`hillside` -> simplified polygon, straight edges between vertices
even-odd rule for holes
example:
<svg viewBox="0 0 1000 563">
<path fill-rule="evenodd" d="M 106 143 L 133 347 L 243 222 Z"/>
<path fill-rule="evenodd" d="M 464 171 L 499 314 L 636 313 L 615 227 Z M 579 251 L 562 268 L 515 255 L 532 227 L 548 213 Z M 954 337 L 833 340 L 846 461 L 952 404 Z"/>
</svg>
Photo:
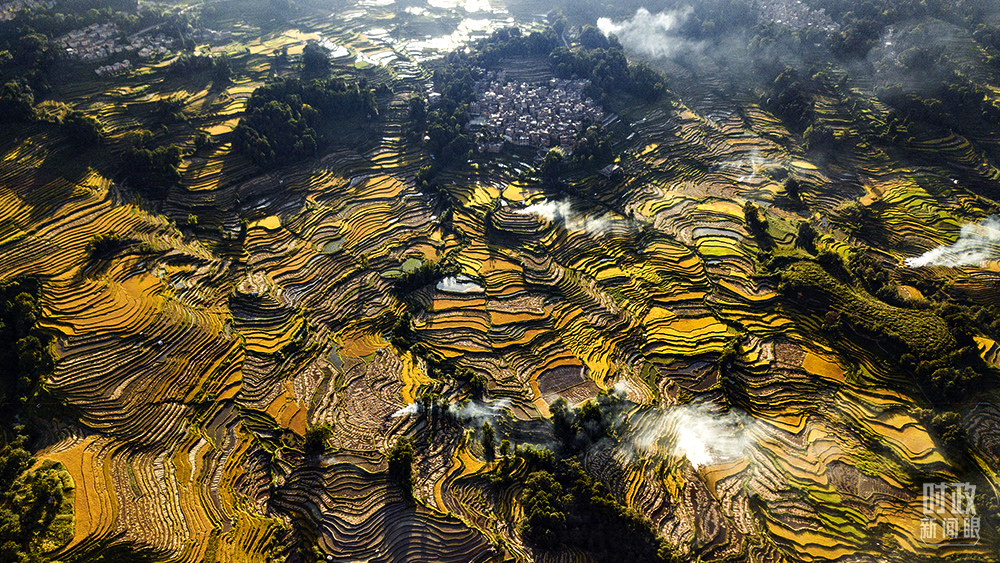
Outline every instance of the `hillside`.
<svg viewBox="0 0 1000 563">
<path fill-rule="evenodd" d="M 145 4 L 109 3 L 107 21 L 172 34 L 171 49 L 108 75 L 94 70 L 114 60 L 28 59 L 25 27 L 0 25 L 13 62 L 4 63 L 0 115 L 8 132 L 0 144 L 0 356 L 8 360 L 3 392 L 11 411 L 0 449 L 0 552 L 11 561 L 623 561 L 997 561 L 1000 449 L 999 169 L 1000 22 L 963 4 L 948 13 L 902 4 L 876 21 L 833 0 L 767 4 L 766 20 L 738 29 L 750 3 L 712 1 L 683 16 L 671 2 L 609 8 L 595 2 L 539 17 L 521 4 L 372 6 L 343 2 L 262 3 L 234 1 L 166 4 L 163 13 L 143 13 Z M 974 485 L 975 535 L 961 502 L 928 512 L 927 485 Z M 40 44 L 68 33 L 38 10 L 31 23 Z M 646 49 L 634 41 L 641 33 L 690 48 L 686 55 Z M 516 93 L 546 98 L 542 110 L 503 101 Z M 957 518 L 955 538 L 944 537 L 948 518 Z"/>
</svg>

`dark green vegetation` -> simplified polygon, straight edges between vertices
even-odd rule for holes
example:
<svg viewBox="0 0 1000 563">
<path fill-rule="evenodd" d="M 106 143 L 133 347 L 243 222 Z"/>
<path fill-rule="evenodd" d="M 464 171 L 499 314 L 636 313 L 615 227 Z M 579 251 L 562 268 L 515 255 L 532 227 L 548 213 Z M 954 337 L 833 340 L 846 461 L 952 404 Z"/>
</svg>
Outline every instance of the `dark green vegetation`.
<svg viewBox="0 0 1000 563">
<path fill-rule="evenodd" d="M 102 142 L 104 134 L 103 126 L 97 119 L 77 111 L 70 111 L 63 118 L 62 123 L 62 127 L 66 134 L 73 142 L 85 147 L 93 146 Z"/>
<path fill-rule="evenodd" d="M 328 425 L 323 424 L 311 427 L 306 432 L 304 437 L 303 450 L 305 453 L 314 455 L 323 453 L 327 447 L 327 440 L 333 436 L 333 429 Z"/>
<path fill-rule="evenodd" d="M 649 67 L 646 63 L 640 61 L 630 64 L 626 57 L 624 49 L 614 36 L 609 40 L 600 35 L 596 35 L 602 40 L 591 46 L 573 50 L 562 47 L 556 49 L 550 54 L 553 70 L 561 78 L 583 77 L 590 80 L 592 85 L 584 92 L 602 103 L 605 107 L 610 109 L 614 107 L 613 99 L 616 95 L 627 94 L 647 103 L 651 103 L 661 98 L 666 92 L 666 85 L 663 76 Z"/>
<path fill-rule="evenodd" d="M 618 502 L 606 485 L 583 469 L 581 458 L 597 441 L 605 440 L 612 443 L 618 440 L 614 426 L 627 406 L 623 396 L 613 393 L 602 393 L 594 400 L 589 400 L 574 408 L 561 398 L 551 405 L 553 433 L 560 445 L 556 453 L 544 448 L 517 446 L 511 454 L 511 445 L 506 439 L 501 443 L 499 460 L 490 476 L 496 484 L 507 486 L 519 484 L 519 500 L 525 513 L 517 526 L 521 535 L 537 549 L 546 552 L 559 553 L 570 548 L 582 550 L 599 562 L 623 561 L 660 562 L 676 561 L 674 555 L 648 519 Z M 495 436 L 492 426 L 483 424 L 484 453 L 488 461 L 495 456 L 492 445 Z"/>
<path fill-rule="evenodd" d="M 880 350 L 886 361 L 910 377 L 932 407 L 918 413 L 956 456 L 966 455 L 961 416 L 953 409 L 1000 388 L 1000 372 L 981 357 L 972 336 L 982 333 L 997 338 L 997 308 L 957 304 L 949 298 L 939 295 L 938 302 L 911 302 L 898 298 L 898 287 L 889 281 L 888 272 L 862 248 L 852 251 L 846 265 L 836 253 L 822 251 L 816 261 L 797 260 L 778 267 L 781 291 L 791 306 L 806 309 L 824 318 L 823 327 L 830 339 L 831 345 L 849 355 L 844 339 L 863 338 L 862 348 Z"/>
<path fill-rule="evenodd" d="M 39 305 L 40 283 L 31 277 L 0 281 L 0 361 L 4 367 L 0 372 L 0 402 L 4 409 L 4 417 L 0 424 L 0 560 L 30 563 L 48 561 L 39 554 L 71 539 L 73 531 L 73 507 L 67 496 L 73 488 L 72 480 L 61 465 L 48 462 L 35 469 L 30 469 L 36 461 L 30 452 L 29 441 L 24 423 L 36 414 L 41 393 L 40 382 L 52 370 L 53 360 L 49 347 L 49 339 L 37 326 L 42 313 Z"/>
<path fill-rule="evenodd" d="M 357 116 L 373 117 L 378 114 L 378 108 L 372 91 L 363 83 L 349 84 L 338 79 L 304 81 L 297 79 L 290 79 L 256 89 L 247 104 L 246 114 L 234 132 L 234 145 L 260 167 L 273 167 L 315 155 L 320 145 L 326 141 L 322 133 L 325 127 L 337 121 Z"/>
<path fill-rule="evenodd" d="M 303 48 L 302 58 L 303 72 L 307 74 L 311 74 L 315 75 L 325 73 L 329 68 L 329 53 L 325 48 L 314 42 L 310 42 Z"/>
<path fill-rule="evenodd" d="M 177 184 L 180 180 L 178 168 L 181 162 L 183 152 L 177 145 L 166 145 L 151 149 L 145 148 L 140 148 L 126 152 L 122 160 L 121 168 L 124 174 L 136 188 L 147 193 L 154 193 L 168 186 Z"/>
<path fill-rule="evenodd" d="M 647 563 L 677 561 L 668 546 L 658 535 L 649 520 L 617 502 L 606 486 L 586 472 L 576 459 L 555 457 L 549 450 L 529 448 L 517 448 L 514 457 L 503 457 L 494 473 L 501 482 L 512 480 L 515 473 L 523 482 L 519 498 L 524 510 L 524 517 L 518 525 L 520 534 L 541 551 L 558 552 L 571 547 L 585 552 L 599 562 L 608 563 L 626 560 Z"/>
<path fill-rule="evenodd" d="M 126 242 L 121 236 L 116 233 L 101 233 L 93 237 L 87 244 L 87 254 L 92 259 L 105 259 L 110 257 L 124 246 Z"/>
<path fill-rule="evenodd" d="M 9 81 L 0 88 L 0 121 L 7 123 L 30 121 L 34 119 L 35 113 L 33 104 L 35 100 L 33 91 L 29 85 L 21 81 Z"/>
<path fill-rule="evenodd" d="M 799 261 L 784 267 L 781 272 L 781 290 L 797 300 L 822 303 L 848 320 L 851 325 L 876 337 L 883 342 L 892 342 L 900 346 L 927 356 L 935 356 L 953 349 L 956 343 L 943 319 L 931 312 L 918 310 L 905 310 L 888 305 L 872 297 L 865 292 L 844 283 L 832 276 L 818 263 L 807 261 Z"/>
<path fill-rule="evenodd" d="M 224 85 L 230 81 L 233 73 L 233 64 L 231 58 L 225 55 L 220 56 L 196 55 L 185 53 L 176 58 L 169 66 L 170 72 L 179 76 L 184 76 L 193 73 L 210 71 L 216 87 Z M 184 105 L 179 103 L 178 111 Z"/>
<path fill-rule="evenodd" d="M 414 452 L 412 439 L 408 437 L 401 437 L 392 447 L 387 455 L 389 477 L 403 495 L 404 499 L 413 501 L 413 474 Z"/>
<path fill-rule="evenodd" d="M 40 296 L 40 283 L 31 277 L 0 281 L 0 365 L 6 366 L 0 374 L 0 403 L 5 404 L 5 411 L 9 414 L 8 421 L 15 415 L 27 411 L 40 390 L 39 386 L 43 376 L 51 371 L 54 362 L 48 348 L 50 338 L 38 328 L 37 323 L 42 313 L 38 300 Z"/>
<path fill-rule="evenodd" d="M 615 393 L 602 393 L 594 400 L 587 401 L 573 409 L 564 398 L 557 399 L 550 407 L 554 435 L 561 445 L 561 453 L 568 455 L 574 455 L 587 451 L 592 444 L 604 438 L 617 439 L 613 423 L 625 406 L 624 397 Z"/>
</svg>

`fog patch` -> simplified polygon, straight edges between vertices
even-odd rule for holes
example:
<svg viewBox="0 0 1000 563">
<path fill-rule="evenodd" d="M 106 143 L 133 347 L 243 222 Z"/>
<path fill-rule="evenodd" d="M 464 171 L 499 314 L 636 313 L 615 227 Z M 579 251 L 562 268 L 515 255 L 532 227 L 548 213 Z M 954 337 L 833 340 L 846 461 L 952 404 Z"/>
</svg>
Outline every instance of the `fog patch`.
<svg viewBox="0 0 1000 563">
<path fill-rule="evenodd" d="M 753 431 L 756 424 L 752 417 L 736 409 L 720 412 L 716 406 L 709 404 L 675 406 L 668 409 L 655 409 L 636 414 L 625 437 L 625 445 L 632 448 L 636 456 L 647 457 L 656 454 L 687 458 L 695 468 L 729 461 L 745 456 L 746 449 L 754 444 Z"/>
<path fill-rule="evenodd" d="M 753 183 L 762 180 L 776 170 L 783 168 L 783 166 L 780 162 L 771 160 L 761 157 L 759 151 L 755 147 L 746 158 L 734 161 L 724 162 L 718 166 L 724 170 L 731 170 L 742 174 L 736 180 L 741 183 Z"/>
<path fill-rule="evenodd" d="M 422 407 L 417 403 L 411 403 L 406 406 L 400 409 L 391 415 L 392 418 L 398 418 L 406 416 L 416 416 L 422 411 Z"/>
<path fill-rule="evenodd" d="M 469 400 L 453 403 L 448 406 L 448 413 L 457 421 L 464 426 L 471 427 L 479 427 L 486 422 L 491 422 L 497 418 L 503 416 L 506 411 L 510 408 L 511 404 L 510 400 L 506 399 L 499 399 L 499 400 L 487 402 L 482 402 L 474 400 Z"/>
<path fill-rule="evenodd" d="M 705 46 L 704 42 L 696 42 L 679 35 L 680 27 L 693 12 L 693 8 L 689 7 L 681 10 L 663 12 L 654 14 L 641 7 L 632 19 L 617 23 L 607 18 L 598 19 L 598 28 L 606 35 L 614 34 L 618 37 L 623 46 L 636 53 L 654 59 L 665 59 L 702 51 Z"/>
<path fill-rule="evenodd" d="M 957 267 L 962 266 L 978 266 L 988 261 L 1000 257 L 1000 218 L 992 216 L 977 224 L 967 224 L 962 226 L 959 238 L 953 245 L 937 247 L 919 256 L 906 259 L 905 265 L 912 268 L 931 266 Z"/>
<path fill-rule="evenodd" d="M 591 215 L 579 213 L 573 211 L 571 202 L 564 200 L 562 201 L 544 201 L 517 211 L 518 214 L 535 215 L 552 222 L 560 223 L 570 230 L 584 232 L 594 235 L 599 235 L 607 233 L 617 227 L 631 228 L 630 223 L 609 212 L 601 215 Z"/>
<path fill-rule="evenodd" d="M 471 278 L 464 276 L 447 277 L 438 282 L 436 286 L 437 290 L 450 293 L 458 293 L 462 294 L 469 293 L 479 293 L 484 291 L 482 286 L 474 282 Z"/>
</svg>

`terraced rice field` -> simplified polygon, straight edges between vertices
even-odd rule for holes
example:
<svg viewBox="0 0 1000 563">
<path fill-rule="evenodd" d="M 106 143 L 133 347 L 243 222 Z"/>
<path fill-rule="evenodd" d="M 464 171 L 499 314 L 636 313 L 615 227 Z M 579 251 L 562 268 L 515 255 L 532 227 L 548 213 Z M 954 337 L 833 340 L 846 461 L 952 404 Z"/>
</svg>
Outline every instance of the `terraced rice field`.
<svg viewBox="0 0 1000 563">
<path fill-rule="evenodd" d="M 368 151 L 339 146 L 319 160 L 261 175 L 226 142 L 250 93 L 267 73 L 249 73 L 221 91 L 209 85 L 183 92 L 190 124 L 223 141 L 183 162 L 183 182 L 156 213 L 96 171 L 49 175 L 41 165 L 60 151 L 59 141 L 39 135 L 3 152 L 0 168 L 0 277 L 43 274 L 46 328 L 56 335 L 57 369 L 46 386 L 80 413 L 78 423 L 52 423 L 42 458 L 62 463 L 76 484 L 74 536 L 56 556 L 78 555 L 112 540 L 139 543 L 170 561 L 267 561 L 292 528 L 332 560 L 415 561 L 581 560 L 576 554 L 545 556 L 521 541 L 514 524 L 521 513 L 516 493 L 493 488 L 474 428 L 420 414 L 411 407 L 428 390 L 455 403 L 472 395 L 463 381 L 431 379 L 429 361 L 450 360 L 486 378 L 486 409 L 501 438 L 521 436 L 560 396 L 578 404 L 614 387 L 631 400 L 624 439 L 592 448 L 584 461 L 621 502 L 648 516 L 677 552 L 704 560 L 799 561 L 870 560 L 892 544 L 904 557 L 957 555 L 990 558 L 985 546 L 932 545 L 920 540 L 920 475 L 951 483 L 960 472 L 910 410 L 926 400 L 865 349 L 847 358 L 833 350 L 820 328 L 823 311 L 796 311 L 780 300 L 775 280 L 755 275 L 758 243 L 745 223 L 742 204 L 751 200 L 765 209 L 776 249 L 795 253 L 792 224 L 812 213 L 829 213 L 857 194 L 886 206 L 882 216 L 896 248 L 927 249 L 946 242 L 978 202 L 959 189 L 928 190 L 937 170 L 898 170 L 878 151 L 861 151 L 842 166 L 858 179 L 849 186 L 832 175 L 836 167 L 810 162 L 775 118 L 753 104 L 743 114 L 709 120 L 684 105 L 638 108 L 630 126 L 637 135 L 620 160 L 625 178 L 616 184 L 597 176 L 574 179 L 589 201 L 550 193 L 501 171 L 448 173 L 445 188 L 458 200 L 447 226 L 413 177 L 429 155 L 402 140 L 407 95 L 426 86 L 427 72 L 404 56 L 349 30 L 318 26 L 269 36 L 249 45 L 253 56 L 321 37 L 346 49 L 336 73 L 359 61 L 397 92 L 383 113 L 381 142 Z M 680 404 L 709 405 L 706 417 L 738 415 L 745 440 L 737 455 L 715 455 L 698 464 L 676 448 L 676 425 L 661 416 Z M 133 112 L 175 92 L 169 82 L 123 83 L 103 91 L 90 87 L 67 93 L 107 125 L 113 139 L 136 126 Z M 394 279 L 426 262 L 455 264 L 471 284 L 460 291 L 439 282 L 406 297 L 419 305 L 412 315 L 393 290 Z M 403 435 L 416 436 L 415 505 L 407 502 L 387 477 L 386 452 Z M 916 140 L 989 182 L 998 175 L 963 138 Z M 803 181 L 808 211 L 795 212 L 779 205 L 776 169 Z M 130 243 L 106 260 L 89 258 L 86 243 L 97 233 L 119 233 Z M 188 214 L 232 234 L 248 219 L 245 237 L 234 251 L 210 230 L 177 227 Z M 305 455 L 300 444 L 307 429 L 322 424 L 333 428 L 326 455 Z M 957 270 L 951 275 L 972 291 L 996 284 L 996 272 Z M 820 228 L 821 246 L 838 251 L 849 237 L 831 226 Z M 533 208 L 568 200 L 574 216 L 550 219 Z M 392 343 L 393 326 L 401 322 L 412 336 L 412 349 Z M 832 99 L 820 114 L 834 128 L 844 108 Z M 997 365 L 997 343 L 981 338 L 982 357 Z M 982 447 L 988 466 L 997 466 L 996 448 Z M 995 408 L 976 423 L 996 429 Z M 652 431 L 658 436 L 649 448 L 632 447 Z M 733 346 L 737 352 L 722 370 L 718 358 Z"/>
</svg>

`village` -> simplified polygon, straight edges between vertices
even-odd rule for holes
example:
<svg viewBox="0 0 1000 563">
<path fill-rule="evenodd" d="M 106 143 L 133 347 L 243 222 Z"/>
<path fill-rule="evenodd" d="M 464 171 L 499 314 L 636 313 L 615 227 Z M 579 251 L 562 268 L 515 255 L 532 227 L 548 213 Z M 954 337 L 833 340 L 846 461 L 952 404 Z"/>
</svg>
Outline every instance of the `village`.
<svg viewBox="0 0 1000 563">
<path fill-rule="evenodd" d="M 832 32 L 838 32 L 840 28 L 822 8 L 814 10 L 800 0 L 771 0 L 767 2 L 759 2 L 757 5 L 760 11 L 759 16 L 761 22 L 768 22 L 772 21 L 778 24 L 786 25 L 795 29 L 810 28 Z"/>
<path fill-rule="evenodd" d="M 485 139 L 478 147 L 479 152 L 500 153 L 506 141 L 517 146 L 530 146 L 544 148 L 559 146 L 567 156 L 576 148 L 576 139 L 585 126 L 585 122 L 600 123 L 604 118 L 604 112 L 598 104 L 582 93 L 589 84 L 588 80 L 568 80 L 552 78 L 546 86 L 533 86 L 520 82 L 506 82 L 505 71 L 487 73 L 486 79 L 474 84 L 476 100 L 470 104 L 470 113 L 473 118 L 468 124 L 469 130 L 480 132 Z"/>
<path fill-rule="evenodd" d="M 154 36 L 136 36 L 124 39 L 115 24 L 107 23 L 105 24 L 93 24 L 87 27 L 78 29 L 59 37 L 55 41 L 63 50 L 67 58 L 87 62 L 99 61 L 118 54 L 133 54 L 142 60 L 153 56 L 166 54 L 173 45 L 174 39 L 161 33 Z M 103 74 L 98 68 L 98 74 Z"/>
</svg>

